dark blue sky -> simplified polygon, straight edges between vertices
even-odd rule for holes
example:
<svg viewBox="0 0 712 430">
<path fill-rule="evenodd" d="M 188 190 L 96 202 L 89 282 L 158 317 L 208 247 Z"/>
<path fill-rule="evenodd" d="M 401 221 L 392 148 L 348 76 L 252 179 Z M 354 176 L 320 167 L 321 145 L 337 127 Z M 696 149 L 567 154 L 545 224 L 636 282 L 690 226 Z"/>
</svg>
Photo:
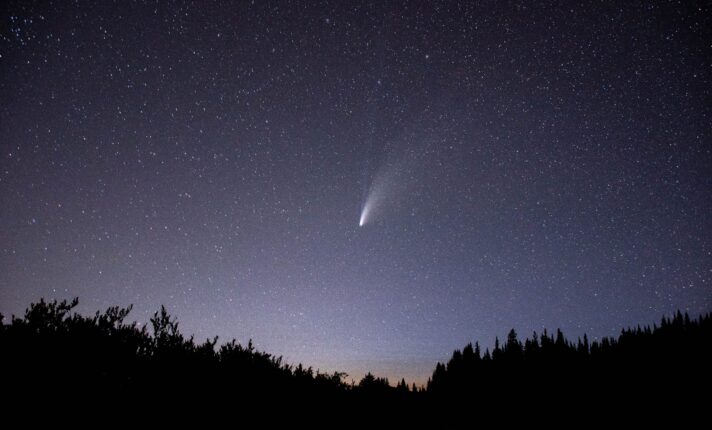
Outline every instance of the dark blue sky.
<svg viewBox="0 0 712 430">
<path fill-rule="evenodd" d="M 4 314 L 20 313 L 32 300 L 79 297 L 81 312 L 134 303 L 133 317 L 143 322 L 163 303 L 178 318 L 184 333 L 254 341 L 260 349 L 325 370 L 344 370 L 357 379 L 364 371 L 422 382 L 437 362 L 472 340 L 488 345 L 513 327 L 522 334 L 560 327 L 571 337 L 614 335 L 624 326 L 651 323 L 680 308 L 694 314 L 712 310 L 712 97 L 712 15 L 707 2 L 307 2 L 5 2 L 0 21 L 0 310 Z M 358 227 L 367 206 L 367 223 Z"/>
</svg>

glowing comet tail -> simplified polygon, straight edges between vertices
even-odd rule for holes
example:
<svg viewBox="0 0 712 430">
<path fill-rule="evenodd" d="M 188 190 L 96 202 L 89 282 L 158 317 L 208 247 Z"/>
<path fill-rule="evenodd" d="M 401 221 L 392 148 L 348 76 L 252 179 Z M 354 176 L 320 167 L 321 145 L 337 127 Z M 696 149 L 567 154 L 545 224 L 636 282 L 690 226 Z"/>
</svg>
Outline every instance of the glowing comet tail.
<svg viewBox="0 0 712 430">
<path fill-rule="evenodd" d="M 359 227 L 361 227 L 366 223 L 369 210 L 369 207 L 367 203 L 366 205 L 364 205 L 359 221 Z"/>
</svg>

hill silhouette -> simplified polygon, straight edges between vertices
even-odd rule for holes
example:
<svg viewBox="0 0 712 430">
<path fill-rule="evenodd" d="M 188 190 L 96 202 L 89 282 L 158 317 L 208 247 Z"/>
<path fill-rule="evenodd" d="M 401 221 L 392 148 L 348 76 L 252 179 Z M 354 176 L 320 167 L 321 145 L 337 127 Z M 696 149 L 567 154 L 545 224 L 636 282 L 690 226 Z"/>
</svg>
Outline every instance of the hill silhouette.
<svg viewBox="0 0 712 430">
<path fill-rule="evenodd" d="M 681 400 L 695 384 L 709 390 L 712 329 L 712 316 L 707 314 L 694 318 L 679 312 L 656 325 L 623 330 L 619 337 L 590 341 L 586 336 L 574 342 L 566 339 L 560 329 L 551 334 L 546 331 L 521 341 L 513 329 L 503 343 L 496 339 L 495 348 L 483 350 L 477 342 L 455 351 L 448 363 L 438 363 L 426 387 L 409 386 L 403 379 L 393 387 L 387 379 L 368 374 L 358 384 L 346 384 L 344 373 L 321 373 L 310 367 L 285 363 L 281 358 L 255 349 L 251 341 L 246 346 L 233 341 L 218 345 L 217 337 L 200 343 L 180 332 L 177 321 L 163 307 L 150 318 L 151 329 L 125 321 L 132 308 L 113 307 L 89 317 L 72 312 L 79 300 L 40 302 L 30 305 L 23 317 L 0 323 L 0 347 L 5 390 L 21 398 L 31 398 L 36 402 L 50 402 L 59 397 L 122 399 L 209 398 L 231 399 L 253 403 L 306 402 L 314 405 L 337 404 L 363 404 L 401 406 L 443 405 L 461 403 L 498 406 L 537 403 L 550 400 L 567 401 L 590 399 L 600 396 L 613 403 L 638 399 L 668 403 Z"/>
</svg>

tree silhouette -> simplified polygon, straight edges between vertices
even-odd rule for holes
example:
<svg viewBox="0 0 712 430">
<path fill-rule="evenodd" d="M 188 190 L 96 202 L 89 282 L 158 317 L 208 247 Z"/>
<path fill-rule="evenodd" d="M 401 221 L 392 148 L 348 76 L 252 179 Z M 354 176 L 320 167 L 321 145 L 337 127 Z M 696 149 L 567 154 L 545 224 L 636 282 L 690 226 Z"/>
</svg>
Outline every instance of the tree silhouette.
<svg viewBox="0 0 712 430">
<path fill-rule="evenodd" d="M 660 326 L 624 329 L 617 338 L 607 337 L 591 342 L 586 334 L 575 343 L 567 340 L 561 330 L 556 330 L 554 337 L 546 330 L 540 335 L 535 333 L 523 342 L 519 341 L 515 329 L 509 332 L 503 347 L 496 337 L 491 356 L 488 351 L 479 359 L 479 344 L 474 350 L 470 343 L 461 351 L 455 350 L 447 365 L 438 362 L 428 384 L 428 394 L 431 399 L 472 399 L 484 403 L 505 397 L 526 397 L 530 402 L 539 399 L 544 389 L 548 398 L 557 398 L 562 401 L 590 396 L 598 389 L 605 389 L 606 395 L 612 398 L 635 395 L 652 401 L 651 396 L 662 388 L 680 389 L 688 387 L 691 380 L 710 382 L 710 369 L 705 363 L 711 362 L 712 319 L 709 313 L 695 319 L 678 311 L 671 319 L 663 317 Z"/>
<path fill-rule="evenodd" d="M 548 399 L 560 402 L 589 398 L 598 392 L 605 392 L 607 397 L 620 402 L 633 396 L 659 402 L 672 402 L 685 396 L 692 382 L 706 386 L 710 381 L 712 318 L 709 313 L 695 318 L 680 312 L 661 319 L 660 325 L 624 329 L 618 337 L 590 341 L 587 335 L 573 343 L 558 329 L 553 337 L 547 330 L 520 341 L 515 330 L 509 332 L 503 345 L 496 337 L 493 349 L 482 352 L 479 343 L 468 344 L 461 350 L 455 350 L 447 363 L 437 363 L 425 388 L 409 387 L 403 378 L 393 388 L 388 380 L 368 373 L 356 384 L 344 384 L 345 372 L 322 373 L 310 367 L 286 364 L 282 358 L 257 350 L 251 340 L 245 346 L 233 340 L 219 345 L 217 337 L 198 343 L 181 335 L 178 322 L 163 306 L 150 318 L 151 332 L 144 326 L 125 322 L 132 308 L 111 307 L 88 318 L 72 312 L 79 302 L 75 300 L 31 303 L 22 318 L 12 317 L 9 324 L 0 324 L 0 353 L 6 391 L 37 400 L 56 398 L 59 388 L 63 395 L 123 399 L 144 395 L 146 400 L 186 398 L 200 394 L 201 398 L 227 398 L 244 402 L 275 403 L 278 398 L 320 403 L 335 402 L 376 405 L 411 405 L 440 404 L 458 399 L 482 406 L 518 401 L 522 404 Z M 652 393 L 676 393 L 653 399 Z"/>
</svg>

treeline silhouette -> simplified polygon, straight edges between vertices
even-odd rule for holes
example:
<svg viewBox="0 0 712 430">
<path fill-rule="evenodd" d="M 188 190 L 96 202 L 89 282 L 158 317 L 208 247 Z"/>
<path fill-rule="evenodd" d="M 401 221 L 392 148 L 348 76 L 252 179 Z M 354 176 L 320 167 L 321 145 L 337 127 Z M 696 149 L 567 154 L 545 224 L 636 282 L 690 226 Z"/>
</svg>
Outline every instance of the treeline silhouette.
<svg viewBox="0 0 712 430">
<path fill-rule="evenodd" d="M 689 395 L 689 389 L 695 385 L 709 391 L 712 335 L 712 316 L 708 313 L 694 319 L 678 311 L 672 318 L 663 317 L 659 325 L 623 329 L 617 338 L 607 337 L 591 342 L 586 335 L 574 342 L 566 339 L 560 329 L 554 334 L 545 331 L 540 336 L 535 332 L 530 338 L 520 341 L 515 330 L 511 330 L 502 344 L 497 337 L 493 350 L 483 350 L 478 343 L 466 345 L 462 350 L 456 350 L 446 364 L 438 363 L 427 385 L 427 392 L 431 398 L 442 400 L 462 399 L 495 400 L 505 397 L 522 400 L 539 397 L 573 400 L 599 394 L 611 399 L 629 402 L 641 398 L 672 401 L 670 389 L 682 389 L 674 395 Z"/>
<path fill-rule="evenodd" d="M 552 393 L 568 396 L 602 390 L 614 396 L 645 393 L 647 389 L 673 385 L 681 381 L 709 381 L 710 345 L 712 326 L 710 313 L 694 319 L 679 312 L 671 318 L 663 318 L 660 325 L 624 330 L 619 337 L 590 342 L 587 337 L 571 342 L 558 329 L 554 335 L 547 332 L 520 341 L 513 329 L 502 345 L 497 339 L 493 350 L 482 350 L 477 343 L 456 351 L 446 364 L 438 363 L 426 387 L 409 386 L 403 379 L 393 387 L 387 379 L 368 374 L 357 383 L 346 383 L 346 373 L 323 373 L 301 364 L 294 366 L 273 355 L 255 349 L 251 341 L 245 347 L 234 340 L 218 346 L 217 337 L 200 343 L 180 332 L 177 321 L 163 307 L 150 318 L 150 329 L 133 322 L 125 322 L 131 308 L 113 307 L 89 317 L 72 312 L 79 300 L 31 303 L 22 318 L 14 317 L 0 325 L 0 355 L 4 390 L 31 398 L 36 402 L 51 401 L 59 396 L 104 396 L 116 399 L 184 398 L 193 397 L 249 400 L 255 402 L 294 401 L 386 404 L 419 405 L 456 400 L 478 399 L 483 404 Z"/>
</svg>

